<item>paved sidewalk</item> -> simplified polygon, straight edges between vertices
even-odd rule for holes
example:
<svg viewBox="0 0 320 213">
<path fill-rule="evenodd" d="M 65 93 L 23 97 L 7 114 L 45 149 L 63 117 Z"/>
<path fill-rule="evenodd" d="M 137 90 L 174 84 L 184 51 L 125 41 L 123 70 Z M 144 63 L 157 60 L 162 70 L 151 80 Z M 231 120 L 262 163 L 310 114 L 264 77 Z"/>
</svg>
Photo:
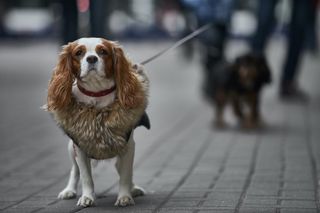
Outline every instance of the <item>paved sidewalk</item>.
<svg viewBox="0 0 320 213">
<path fill-rule="evenodd" d="M 77 199 L 69 200 L 58 200 L 57 196 L 66 184 L 70 166 L 67 151 L 67 139 L 55 125 L 50 117 L 39 108 L 45 101 L 47 83 L 57 56 L 57 47 L 54 43 L 44 42 L 27 44 L 0 44 L 0 97 L 1 101 L 0 146 L 0 211 L 7 212 L 179 212 L 256 213 L 260 212 L 303 213 L 320 212 L 319 194 L 320 162 L 320 89 L 319 57 L 306 56 L 301 75 L 301 83 L 311 96 L 311 102 L 307 104 L 286 104 L 279 101 L 276 95 L 276 82 L 266 90 L 263 98 L 262 111 L 266 126 L 263 130 L 254 132 L 243 132 L 238 130 L 231 112 L 226 113 L 230 126 L 227 130 L 219 131 L 212 127 L 213 109 L 203 102 L 200 94 L 201 72 L 199 63 L 197 59 L 186 61 L 182 59 L 179 51 L 174 51 L 147 65 L 151 82 L 150 104 L 148 110 L 153 125 L 150 131 L 140 128 L 135 132 L 136 150 L 134 181 L 148 192 L 146 196 L 135 198 L 135 206 L 123 208 L 113 207 L 117 194 L 117 177 L 112 160 L 100 162 L 94 169 L 95 188 L 97 195 L 96 206 L 88 208 L 81 208 L 76 206 Z M 133 60 L 141 61 L 171 43 L 125 43 L 124 45 Z M 270 48 L 269 55 L 275 78 L 277 83 L 283 55 L 283 44 L 275 41 Z M 243 49 L 243 45 L 235 43 L 230 45 L 228 56 L 232 57 Z"/>
</svg>

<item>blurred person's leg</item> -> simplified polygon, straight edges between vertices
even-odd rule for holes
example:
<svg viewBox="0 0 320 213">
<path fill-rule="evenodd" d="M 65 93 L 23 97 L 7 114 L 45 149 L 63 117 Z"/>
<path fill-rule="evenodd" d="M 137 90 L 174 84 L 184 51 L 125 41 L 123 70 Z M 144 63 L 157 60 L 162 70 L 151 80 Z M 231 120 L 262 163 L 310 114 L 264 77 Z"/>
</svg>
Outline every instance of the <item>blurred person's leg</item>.
<svg viewBox="0 0 320 213">
<path fill-rule="evenodd" d="M 91 0 L 90 3 L 90 36 L 95 37 L 105 37 L 106 35 L 107 30 L 106 27 L 107 1 L 105 0 Z"/>
<path fill-rule="evenodd" d="M 298 68 L 300 64 L 302 53 L 304 47 L 307 29 L 308 25 L 312 18 L 312 0 L 293 0 L 291 22 L 290 20 L 288 43 L 288 49 L 285 63 L 281 78 L 280 93 L 281 97 L 284 98 L 300 99 L 300 100 L 308 98 L 303 92 L 299 90 L 296 83 L 296 79 Z"/>
<path fill-rule="evenodd" d="M 61 0 L 62 8 L 62 40 L 64 44 L 66 44 L 75 40 L 78 39 L 78 18 L 77 1 L 75 0 Z"/>
<path fill-rule="evenodd" d="M 211 69 L 215 64 L 223 59 L 225 43 L 227 35 L 227 28 L 226 24 L 214 24 L 211 30 L 208 31 L 207 37 L 205 43 L 207 49 L 206 54 L 205 64 L 207 69 Z"/>
<path fill-rule="evenodd" d="M 257 17 L 257 28 L 255 34 L 252 39 L 251 44 L 252 50 L 258 54 L 262 54 L 263 53 L 270 33 L 271 33 L 274 26 L 275 19 L 274 14 L 276 4 L 279 0 L 259 0 L 258 2 Z"/>
<path fill-rule="evenodd" d="M 224 56 L 225 40 L 226 42 L 227 32 L 227 24 L 219 23 L 221 24 L 214 24 L 212 28 L 203 34 L 205 35 L 201 39 L 205 48 L 204 63 L 204 72 L 205 77 L 204 79 L 203 90 L 205 97 L 212 98 L 213 88 L 211 84 L 212 80 L 212 76 L 213 70 L 216 65 L 223 60 Z"/>
<path fill-rule="evenodd" d="M 190 34 L 196 28 L 195 19 L 196 18 L 192 10 L 186 6 L 182 3 L 182 0 L 179 0 L 178 2 L 180 10 L 186 22 L 186 26 L 184 30 L 183 30 L 181 34 L 181 38 L 186 36 Z M 192 58 L 194 53 L 194 41 L 192 38 L 191 40 L 187 42 L 181 47 L 183 51 L 183 56 L 188 60 Z"/>
<path fill-rule="evenodd" d="M 319 47 L 318 44 L 317 36 L 318 36 L 316 23 L 317 15 L 317 9 L 318 5 L 317 0 L 313 0 L 312 11 L 309 23 L 308 22 L 308 27 L 306 37 L 306 42 L 305 46 L 307 49 L 308 50 L 314 53 L 316 53 L 317 52 Z"/>
</svg>

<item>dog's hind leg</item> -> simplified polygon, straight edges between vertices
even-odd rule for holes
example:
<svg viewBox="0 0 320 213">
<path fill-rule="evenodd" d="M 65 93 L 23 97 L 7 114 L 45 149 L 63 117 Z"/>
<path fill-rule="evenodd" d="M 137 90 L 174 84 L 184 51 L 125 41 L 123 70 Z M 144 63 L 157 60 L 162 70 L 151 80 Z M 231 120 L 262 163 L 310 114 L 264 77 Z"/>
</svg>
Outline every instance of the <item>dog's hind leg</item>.
<svg viewBox="0 0 320 213">
<path fill-rule="evenodd" d="M 222 91 L 218 91 L 215 95 L 214 99 L 215 103 L 215 126 L 218 128 L 222 128 L 226 127 L 226 123 L 225 123 L 223 115 L 224 115 L 224 110 L 226 103 L 226 96 L 224 92 Z"/>
<path fill-rule="evenodd" d="M 260 110 L 259 101 L 259 94 L 257 93 L 253 93 L 255 94 L 251 94 L 248 98 L 249 112 L 249 114 L 247 126 L 249 128 L 258 128 L 261 124 L 261 120 L 260 113 L 259 108 Z"/>
<path fill-rule="evenodd" d="M 241 103 L 238 97 L 233 97 L 232 100 L 232 108 L 235 115 L 238 119 L 240 123 L 242 123 L 244 118 L 244 112 L 243 114 Z"/>
<path fill-rule="evenodd" d="M 126 153 L 120 156 L 118 156 L 116 164 L 116 169 L 118 172 L 120 177 L 119 184 L 119 191 L 116 203 L 114 204 L 117 206 L 123 206 L 134 205 L 134 201 L 132 197 L 134 197 L 144 195 L 144 190 L 141 188 L 135 185 L 132 180 L 133 176 L 133 166 L 135 147 L 135 143 L 133 138 L 133 134 L 132 133 L 128 142 L 128 148 Z"/>
<path fill-rule="evenodd" d="M 74 147 L 73 141 L 71 140 L 70 139 L 68 146 L 68 150 L 70 158 L 72 162 L 72 166 L 67 186 L 59 193 L 58 198 L 61 199 L 71 199 L 76 197 L 76 192 L 79 179 L 79 168 L 77 164 L 75 159 L 76 153 Z"/>
</svg>

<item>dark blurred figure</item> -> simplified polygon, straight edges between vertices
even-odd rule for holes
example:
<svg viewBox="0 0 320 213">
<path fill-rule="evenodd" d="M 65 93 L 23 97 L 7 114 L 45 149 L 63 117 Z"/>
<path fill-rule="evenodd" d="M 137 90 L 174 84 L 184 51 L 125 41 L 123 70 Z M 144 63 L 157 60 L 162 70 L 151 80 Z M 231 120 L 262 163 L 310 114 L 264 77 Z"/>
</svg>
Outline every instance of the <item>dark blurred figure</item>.
<svg viewBox="0 0 320 213">
<path fill-rule="evenodd" d="M 106 16 L 107 12 L 106 9 L 107 5 L 107 1 L 105 0 L 90 0 L 90 36 L 95 37 L 105 37 L 106 35 Z"/>
<path fill-rule="evenodd" d="M 309 23 L 308 24 L 308 29 L 306 33 L 306 43 L 305 45 L 306 49 L 310 51 L 315 54 L 318 52 L 319 48 L 318 40 L 317 25 L 316 21 L 317 19 L 317 10 L 319 6 L 319 0 L 314 0 L 314 7 L 312 8 L 313 10 L 311 15 L 311 19 Z"/>
<path fill-rule="evenodd" d="M 291 21 L 290 19 L 288 38 L 288 46 L 287 53 L 282 73 L 279 92 L 280 97 L 285 100 L 302 101 L 307 101 L 308 99 L 307 95 L 299 89 L 296 80 L 298 66 L 299 66 L 306 37 L 307 32 L 311 22 L 315 21 L 315 11 L 316 1 L 312 0 L 292 0 Z M 273 28 L 275 19 L 274 17 L 275 7 L 279 0 L 259 0 L 257 15 L 258 23 L 257 30 L 252 40 L 251 45 L 253 52 L 263 55 L 267 40 Z"/>
<path fill-rule="evenodd" d="M 3 20 L 4 20 L 4 16 L 6 8 L 6 2 L 2 1 L 0 1 L 0 37 L 4 36 L 4 27 L 3 29 L 4 25 Z"/>
<path fill-rule="evenodd" d="M 66 44 L 75 40 L 78 39 L 78 14 L 77 1 L 75 0 L 70 0 L 64 1 L 66 0 L 61 0 L 62 10 L 62 40 L 63 44 Z"/>
<path fill-rule="evenodd" d="M 190 5 L 186 5 L 184 1 L 185 0 L 178 0 L 177 2 L 179 10 L 180 10 L 186 22 L 186 26 L 184 30 L 183 30 L 181 34 L 181 38 L 186 36 L 190 34 L 196 29 L 195 22 L 195 17 L 193 11 L 193 9 L 188 6 Z M 194 53 L 194 40 L 192 39 L 188 41 L 181 47 L 183 51 L 183 56 L 188 60 L 192 58 Z"/>
<path fill-rule="evenodd" d="M 211 99 L 215 105 L 215 127 L 222 128 L 226 126 L 223 116 L 224 110 L 227 104 L 231 103 L 233 111 L 241 127 L 247 129 L 254 129 L 259 127 L 263 124 L 260 111 L 260 106 L 261 92 L 263 87 L 271 82 L 271 73 L 268 65 L 264 57 L 253 54 L 247 53 L 236 58 L 235 62 L 231 63 L 223 61 L 216 65 L 213 71 L 211 82 L 213 91 Z"/>
<path fill-rule="evenodd" d="M 61 0 L 62 8 L 62 15 L 63 21 L 62 19 L 63 24 L 62 31 L 63 43 L 65 44 L 69 42 L 73 41 L 79 38 L 78 25 L 78 19 L 79 21 L 78 12 L 78 4 L 83 7 L 86 7 L 86 5 L 80 5 L 83 4 L 89 4 L 90 18 L 90 33 L 90 37 L 106 37 L 106 17 L 107 11 L 106 13 L 107 1 L 105 0 Z"/>
<path fill-rule="evenodd" d="M 199 38 L 200 42 L 203 44 L 204 50 L 203 56 L 204 64 L 204 78 L 203 89 L 205 97 L 212 97 L 212 87 L 211 76 L 214 68 L 224 57 L 224 52 L 225 42 L 227 37 L 228 31 L 228 27 L 234 2 L 234 0 L 216 0 L 212 1 L 202 0 L 181 0 L 181 4 L 186 8 L 189 8 L 189 10 L 193 11 L 198 23 L 197 22 L 198 26 L 202 26 L 208 23 L 212 24 L 211 28 L 200 35 Z"/>
</svg>

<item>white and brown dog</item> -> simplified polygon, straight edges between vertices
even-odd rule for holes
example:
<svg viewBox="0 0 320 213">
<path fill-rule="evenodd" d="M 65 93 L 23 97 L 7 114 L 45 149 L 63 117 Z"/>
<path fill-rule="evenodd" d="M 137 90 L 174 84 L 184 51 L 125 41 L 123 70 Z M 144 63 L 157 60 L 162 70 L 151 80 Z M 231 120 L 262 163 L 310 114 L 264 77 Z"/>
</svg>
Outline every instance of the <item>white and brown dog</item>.
<svg viewBox="0 0 320 213">
<path fill-rule="evenodd" d="M 68 146 L 69 153 L 73 163 L 67 186 L 59 193 L 58 198 L 63 199 L 76 198 L 76 191 L 80 174 L 82 185 L 82 195 L 78 201 L 77 205 L 85 207 L 93 205 L 95 198 L 90 159 L 105 159 L 117 157 L 116 168 L 120 176 L 118 197 L 115 203 L 116 206 L 126 206 L 134 204 L 133 197 L 145 194 L 144 190 L 133 183 L 133 164 L 135 148 L 135 143 L 133 137 L 133 129 L 140 124 L 149 127 L 149 120 L 145 113 L 147 104 L 148 80 L 145 75 L 142 66 L 132 64 L 124 54 L 120 46 L 114 42 L 99 38 L 82 38 L 64 46 L 48 87 L 47 109 L 53 116 L 58 124 L 71 139 Z"/>
</svg>

